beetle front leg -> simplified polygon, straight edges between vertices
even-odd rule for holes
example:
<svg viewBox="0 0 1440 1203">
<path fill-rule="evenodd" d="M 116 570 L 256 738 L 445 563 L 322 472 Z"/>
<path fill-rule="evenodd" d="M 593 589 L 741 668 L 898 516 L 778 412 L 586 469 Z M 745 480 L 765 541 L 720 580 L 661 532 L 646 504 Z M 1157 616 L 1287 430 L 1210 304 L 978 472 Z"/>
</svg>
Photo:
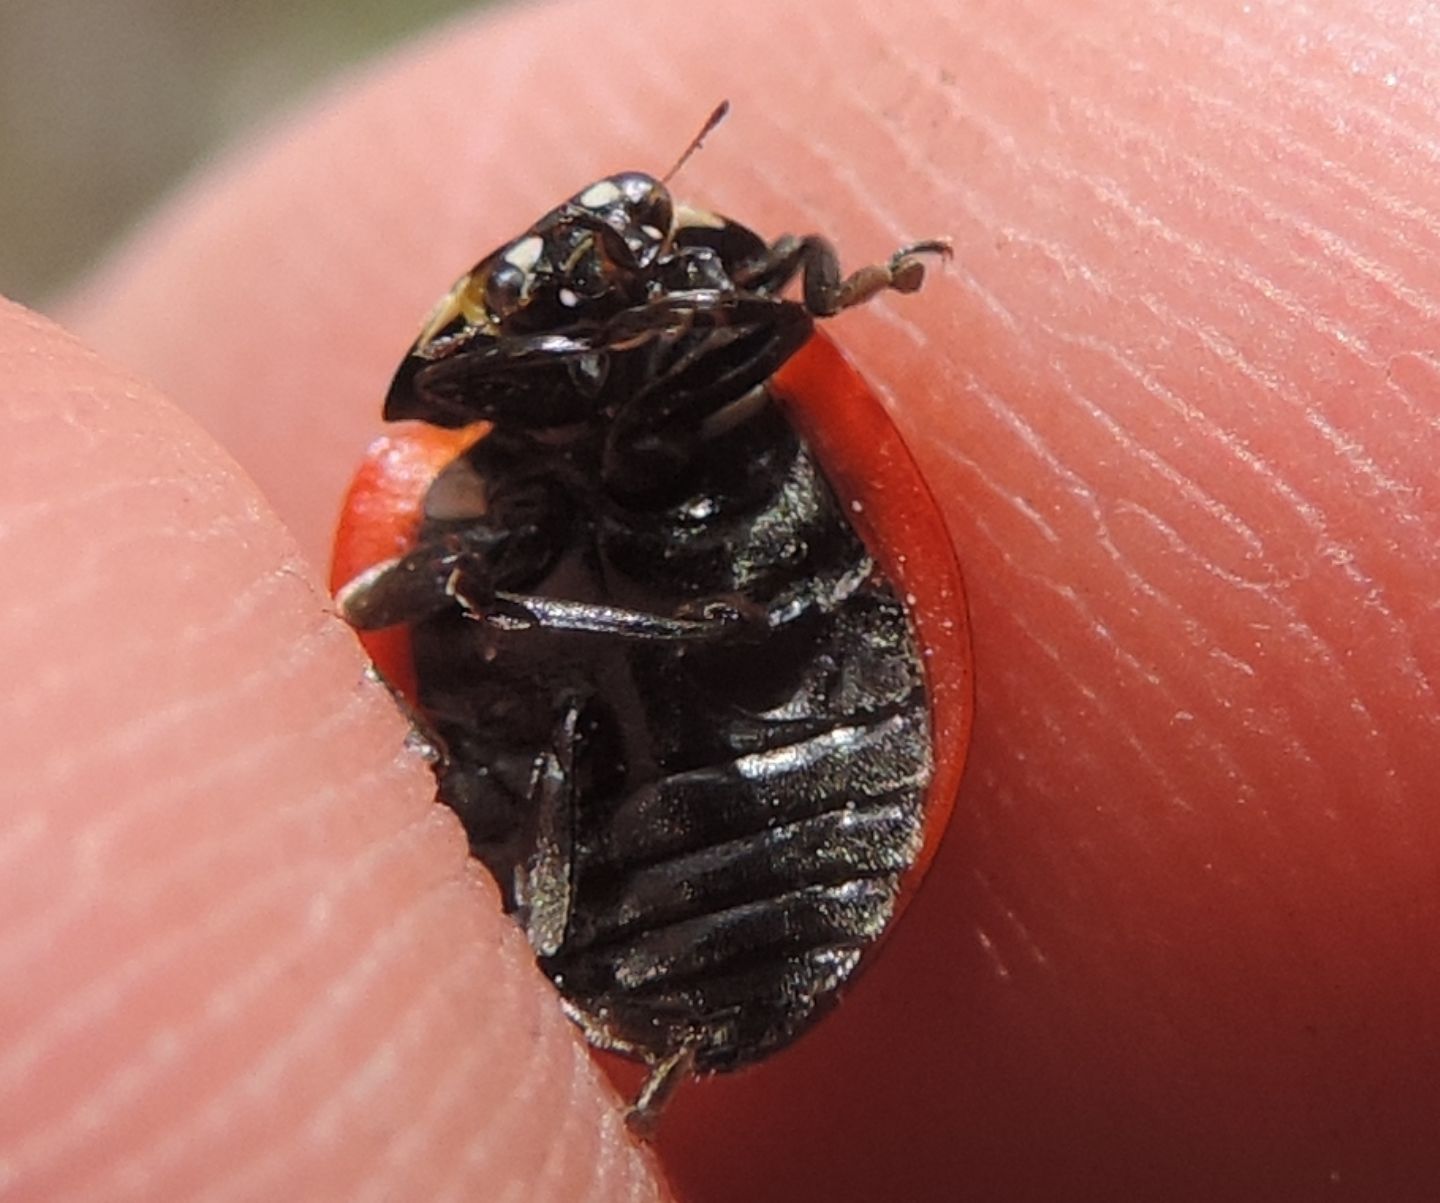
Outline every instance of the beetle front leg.
<svg viewBox="0 0 1440 1203">
<path fill-rule="evenodd" d="M 815 316 L 831 316 L 855 305 L 864 303 L 886 289 L 911 294 L 922 286 L 926 270 L 921 256 L 931 254 L 949 258 L 952 252 L 949 241 L 941 239 L 924 240 L 901 247 L 884 263 L 867 265 L 842 278 L 837 251 L 829 241 L 816 235 L 801 237 L 786 234 L 774 242 L 765 257 L 736 271 L 735 282 L 740 287 L 768 294 L 779 290 L 798 274 L 802 274 L 802 291 L 806 309 Z"/>
<path fill-rule="evenodd" d="M 445 428 L 456 428 L 487 419 L 519 426 L 541 427 L 578 419 L 586 414 L 589 377 L 604 372 L 595 357 L 603 352 L 592 331 L 574 336 L 555 334 L 458 339 L 441 354 L 430 356 L 410 355 L 403 361 L 390 386 L 382 413 L 386 421 L 414 419 Z M 574 389 L 557 388 L 557 380 L 572 384 Z"/>
<path fill-rule="evenodd" d="M 814 319 L 799 302 L 755 294 L 677 293 L 646 308 L 621 314 L 612 325 L 649 323 L 682 332 L 690 337 L 677 340 L 678 350 L 668 344 L 658 345 L 645 383 L 615 415 L 607 431 L 601 477 L 613 497 L 633 496 L 670 484 L 687 471 L 698 449 L 715 431 L 710 417 L 726 410 L 722 423 L 737 416 L 734 407 L 765 382 L 810 338 Z"/>
<path fill-rule="evenodd" d="M 384 561 L 359 574 L 335 593 L 342 617 L 356 630 L 377 630 L 392 626 L 418 622 L 456 606 L 482 612 L 484 599 L 490 592 L 489 554 L 508 536 L 504 532 L 481 527 L 464 535 L 423 543 L 405 555 Z"/>
</svg>

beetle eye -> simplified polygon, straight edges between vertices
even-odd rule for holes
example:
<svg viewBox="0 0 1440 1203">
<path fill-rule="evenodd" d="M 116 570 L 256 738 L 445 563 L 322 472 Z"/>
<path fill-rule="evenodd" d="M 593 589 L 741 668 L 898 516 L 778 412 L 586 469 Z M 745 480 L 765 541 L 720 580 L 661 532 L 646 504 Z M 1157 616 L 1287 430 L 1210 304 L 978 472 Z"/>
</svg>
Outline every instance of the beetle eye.
<svg viewBox="0 0 1440 1203">
<path fill-rule="evenodd" d="M 673 220 L 673 208 L 669 191 L 664 184 L 650 176 L 639 173 L 634 173 L 619 178 L 619 185 L 626 198 L 626 214 L 629 221 L 651 240 L 660 241 L 670 232 Z"/>
<path fill-rule="evenodd" d="M 662 190 L 657 190 L 657 194 L 641 210 L 637 210 L 636 220 L 642 232 L 649 238 L 658 243 L 663 241 L 671 231 L 672 211 L 668 194 Z"/>
<path fill-rule="evenodd" d="M 521 306 L 528 274 L 509 262 L 502 262 L 495 265 L 488 276 L 485 288 L 485 306 L 493 320 L 501 320 L 517 310 Z"/>
<path fill-rule="evenodd" d="M 668 190 L 658 184 L 636 204 L 633 211 L 635 223 L 640 226 L 643 232 L 658 240 L 664 238 L 670 231 L 673 218 L 672 208 Z"/>
</svg>

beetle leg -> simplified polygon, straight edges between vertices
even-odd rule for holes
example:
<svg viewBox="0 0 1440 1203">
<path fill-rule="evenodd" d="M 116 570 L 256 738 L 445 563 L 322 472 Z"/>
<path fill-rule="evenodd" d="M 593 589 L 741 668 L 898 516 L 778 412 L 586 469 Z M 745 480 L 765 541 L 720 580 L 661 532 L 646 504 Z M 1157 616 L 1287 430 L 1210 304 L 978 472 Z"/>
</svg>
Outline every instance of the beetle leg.
<svg viewBox="0 0 1440 1203">
<path fill-rule="evenodd" d="M 676 614 L 667 615 L 615 606 L 498 591 L 487 613 L 477 616 L 501 631 L 538 630 L 599 635 L 618 639 L 650 643 L 711 642 L 760 633 L 767 626 L 764 612 L 730 595 L 686 603 Z"/>
<path fill-rule="evenodd" d="M 752 295 L 678 294 L 665 301 L 667 320 L 682 325 L 691 337 L 681 337 L 676 346 L 659 343 L 644 386 L 618 409 L 607 431 L 602 465 L 603 481 L 615 496 L 638 495 L 657 487 L 667 487 L 684 474 L 702 445 L 748 404 L 749 397 L 807 341 L 814 327 L 811 315 L 797 302 Z"/>
<path fill-rule="evenodd" d="M 791 303 L 759 292 L 711 288 L 673 290 L 663 296 L 619 312 L 609 319 L 601 329 L 604 346 L 611 351 L 621 351 L 645 344 L 660 336 L 675 336 L 729 327 L 741 330 L 769 328 Z"/>
<path fill-rule="evenodd" d="M 432 616 L 458 603 L 467 608 L 476 607 L 484 590 L 481 578 L 489 575 L 488 554 L 510 537 L 509 533 L 476 524 L 464 537 L 453 536 L 420 544 L 404 556 L 387 559 L 363 572 L 335 592 L 341 615 L 356 630 L 376 630 L 404 623 L 413 623 Z"/>
<path fill-rule="evenodd" d="M 632 1133 L 642 1138 L 652 1135 L 661 1111 L 679 1086 L 694 1072 L 695 1048 L 687 1045 L 656 1062 L 650 1064 L 648 1076 L 635 1100 L 627 1110 L 625 1117 L 626 1124 Z"/>
<path fill-rule="evenodd" d="M 837 251 L 829 241 L 814 234 L 801 237 L 786 234 L 775 241 L 765 256 L 737 270 L 733 277 L 737 287 L 762 293 L 776 293 L 798 274 L 803 274 L 803 294 L 806 309 L 815 316 L 831 316 L 849 307 L 866 302 L 885 289 L 911 294 L 921 287 L 925 273 L 922 255 L 933 254 L 948 257 L 953 253 L 947 239 L 924 240 L 901 247 L 884 263 L 867 265 L 842 278 Z"/>
<path fill-rule="evenodd" d="M 697 338 L 669 361 L 656 365 L 652 378 L 635 395 L 644 402 L 625 406 L 615 421 L 610 443 L 631 437 L 637 429 L 660 427 L 677 415 L 692 423 L 739 399 L 771 377 L 809 338 L 814 326 L 810 315 L 797 303 L 767 299 L 762 303 L 770 308 L 762 321 L 737 320 L 738 308 L 697 309 L 683 314 L 691 330 L 711 328 L 710 335 Z"/>
<path fill-rule="evenodd" d="M 496 590 L 505 582 L 541 579 L 557 559 L 556 547 L 565 544 L 573 517 L 573 505 L 562 482 L 538 480 L 505 483 L 504 468 L 515 456 L 528 454 L 529 447 L 498 432 L 442 470 L 431 483 L 422 508 L 432 523 L 408 552 L 369 567 L 335 592 L 342 616 L 357 630 L 376 630 L 404 623 L 417 623 L 457 606 L 472 618 L 487 618 L 495 606 Z"/>
<path fill-rule="evenodd" d="M 403 418 L 419 418 L 434 425 L 449 425 L 444 416 L 412 412 L 402 406 L 412 394 L 429 401 L 446 401 L 492 379 L 504 379 L 504 388 L 524 392 L 543 392 L 553 382 L 538 382 L 531 386 L 507 373 L 558 365 L 604 352 L 627 352 L 662 337 L 722 327 L 767 328 L 790 303 L 757 291 L 736 292 L 722 288 L 686 288 L 625 309 L 601 324 L 568 327 L 542 334 L 500 334 L 472 340 L 432 359 L 410 356 L 408 375 L 399 376 L 383 417 L 388 421 Z M 473 422 L 490 414 L 472 402 L 464 421 Z"/>
<path fill-rule="evenodd" d="M 712 390 L 737 390 L 732 396 L 769 376 L 809 335 L 808 315 L 800 304 L 760 294 L 710 288 L 684 290 L 620 311 L 604 323 L 543 334 L 486 336 L 433 361 L 411 357 L 396 375 L 383 412 L 386 420 L 415 418 L 449 428 L 489 419 L 535 427 L 561 425 L 591 417 L 591 401 L 603 385 L 610 355 L 724 329 L 724 345 L 742 345 L 758 338 L 771 352 L 765 359 L 746 354 L 748 384 L 735 385 L 726 369 L 730 359 L 701 336 L 645 388 L 647 393 L 694 366 Z M 561 387 L 545 369 L 564 369 L 563 385 L 574 386 L 577 378 L 584 387 Z M 776 338 L 783 331 L 794 331 L 794 337 Z"/>
<path fill-rule="evenodd" d="M 508 369 L 541 367 L 603 351 L 625 351 L 641 346 L 661 336 L 722 327 L 761 328 L 773 322 L 778 311 L 791 303 L 758 291 L 713 288 L 674 290 L 660 297 L 619 311 L 603 323 L 572 326 L 541 334 L 485 336 L 431 361 L 421 360 L 418 374 L 427 386 L 452 379 L 447 373 L 466 363 L 472 371 L 502 372 Z"/>
<path fill-rule="evenodd" d="M 576 746 L 584 738 L 581 730 L 582 710 L 579 700 L 570 697 L 555 728 L 550 748 L 538 756 L 530 793 L 536 816 L 534 850 L 521 876 L 518 871 L 515 892 L 518 906 L 524 910 L 526 935 L 537 957 L 553 957 L 563 946 L 574 902 L 574 809 L 576 801 Z"/>
<path fill-rule="evenodd" d="M 640 265 L 620 231 L 614 228 L 599 212 L 568 202 L 556 210 L 556 215 L 566 223 L 585 228 L 590 231 L 599 245 L 603 255 L 610 263 L 628 272 L 639 270 Z"/>
<path fill-rule="evenodd" d="M 593 634 L 628 640 L 666 643 L 720 640 L 765 629 L 763 615 L 746 606 L 742 600 L 727 596 L 687 603 L 677 614 L 667 615 L 615 606 L 497 590 L 491 586 L 492 567 L 484 552 L 507 536 L 483 527 L 468 532 L 466 545 L 456 546 L 453 537 L 424 543 L 406 555 L 383 562 L 363 572 L 339 589 L 335 595 L 342 617 L 356 630 L 376 630 L 404 623 L 414 623 L 457 607 L 469 617 L 499 632 L 545 631 Z"/>
<path fill-rule="evenodd" d="M 416 419 L 450 429 L 489 419 L 529 421 L 534 426 L 577 420 L 587 415 L 586 392 L 577 389 L 578 402 L 556 386 L 556 379 L 535 369 L 576 366 L 582 377 L 600 371 L 594 357 L 605 349 L 598 331 L 593 329 L 561 334 L 487 336 L 459 344 L 440 357 L 408 356 L 390 385 L 383 412 L 386 421 Z"/>
<path fill-rule="evenodd" d="M 642 643 L 716 643 L 757 638 L 796 621 L 813 610 L 819 603 L 804 593 L 788 591 L 763 604 L 736 594 L 719 594 L 689 599 L 670 616 L 614 606 L 498 591 L 486 613 L 471 615 L 502 631 L 516 632 L 533 630 L 590 634 Z"/>
<path fill-rule="evenodd" d="M 586 419 L 593 394 L 600 389 L 608 356 L 653 346 L 660 360 L 642 389 L 646 405 L 627 404 L 625 414 L 653 430 L 676 413 L 698 418 L 735 400 L 774 373 L 810 337 L 812 316 L 825 316 L 864 301 L 883 289 L 912 291 L 920 285 L 925 269 L 917 254 L 940 251 L 941 243 L 924 243 L 898 250 L 887 265 L 871 265 L 842 280 L 833 249 L 821 239 L 810 237 L 784 253 L 786 279 L 804 266 L 804 305 L 767 294 L 763 280 L 741 292 L 714 288 L 680 290 L 619 312 L 600 325 L 570 328 L 541 335 L 487 337 L 430 362 L 416 361 L 398 374 L 384 412 L 387 419 L 415 417 L 447 427 L 485 419 L 508 420 L 541 427 Z M 560 386 L 544 369 L 565 368 L 567 386 L 576 374 L 595 373 L 600 383 L 588 390 Z M 622 443 L 623 417 L 612 429 L 611 446 Z"/>
</svg>

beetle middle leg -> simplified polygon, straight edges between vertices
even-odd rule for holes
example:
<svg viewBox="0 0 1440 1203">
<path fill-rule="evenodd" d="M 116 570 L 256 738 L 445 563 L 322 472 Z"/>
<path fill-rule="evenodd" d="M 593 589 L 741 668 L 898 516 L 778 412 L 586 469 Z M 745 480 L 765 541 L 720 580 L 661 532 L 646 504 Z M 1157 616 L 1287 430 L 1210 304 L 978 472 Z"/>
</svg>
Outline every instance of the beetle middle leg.
<svg viewBox="0 0 1440 1203">
<path fill-rule="evenodd" d="M 711 642 L 749 635 L 766 628 L 765 612 L 737 597 L 723 596 L 688 602 L 672 614 L 493 589 L 491 567 L 479 550 L 459 548 L 444 541 L 421 544 L 406 555 L 380 564 L 343 586 L 336 594 L 344 619 L 357 630 L 374 630 L 405 623 L 418 622 L 454 608 L 489 628 L 500 638 L 534 631 L 581 634 L 652 643 Z"/>
<path fill-rule="evenodd" d="M 747 604 L 744 599 L 728 595 L 691 601 L 670 614 L 542 596 L 501 592 L 497 593 L 488 613 L 478 616 L 498 630 L 512 632 L 541 630 L 552 633 L 579 633 L 647 643 L 715 642 L 762 631 L 768 623 L 763 608 Z"/>
</svg>

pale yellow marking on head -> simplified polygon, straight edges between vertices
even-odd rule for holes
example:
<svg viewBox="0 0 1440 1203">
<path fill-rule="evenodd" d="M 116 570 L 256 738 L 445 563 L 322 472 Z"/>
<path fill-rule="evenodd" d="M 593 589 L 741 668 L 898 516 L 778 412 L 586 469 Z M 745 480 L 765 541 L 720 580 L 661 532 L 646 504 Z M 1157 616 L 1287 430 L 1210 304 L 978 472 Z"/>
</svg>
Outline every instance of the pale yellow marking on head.
<svg viewBox="0 0 1440 1203">
<path fill-rule="evenodd" d="M 723 229 L 727 223 L 725 219 L 711 212 L 683 203 L 676 206 L 674 224 L 675 228 L 690 228 Z"/>
<path fill-rule="evenodd" d="M 507 263 L 528 275 L 536 265 L 544 249 L 544 240 L 538 235 L 530 235 L 517 241 L 503 254 L 502 259 Z"/>
<path fill-rule="evenodd" d="M 463 318 L 469 325 L 481 327 L 488 330 L 492 328 L 492 324 L 482 302 L 482 289 L 476 274 L 472 272 L 461 277 L 435 307 L 425 321 L 417 340 L 417 347 L 422 348 L 457 318 Z"/>
<path fill-rule="evenodd" d="M 602 208 L 612 204 L 621 198 L 622 194 L 617 185 L 607 179 L 594 183 L 579 196 L 578 203 L 589 208 Z"/>
</svg>

